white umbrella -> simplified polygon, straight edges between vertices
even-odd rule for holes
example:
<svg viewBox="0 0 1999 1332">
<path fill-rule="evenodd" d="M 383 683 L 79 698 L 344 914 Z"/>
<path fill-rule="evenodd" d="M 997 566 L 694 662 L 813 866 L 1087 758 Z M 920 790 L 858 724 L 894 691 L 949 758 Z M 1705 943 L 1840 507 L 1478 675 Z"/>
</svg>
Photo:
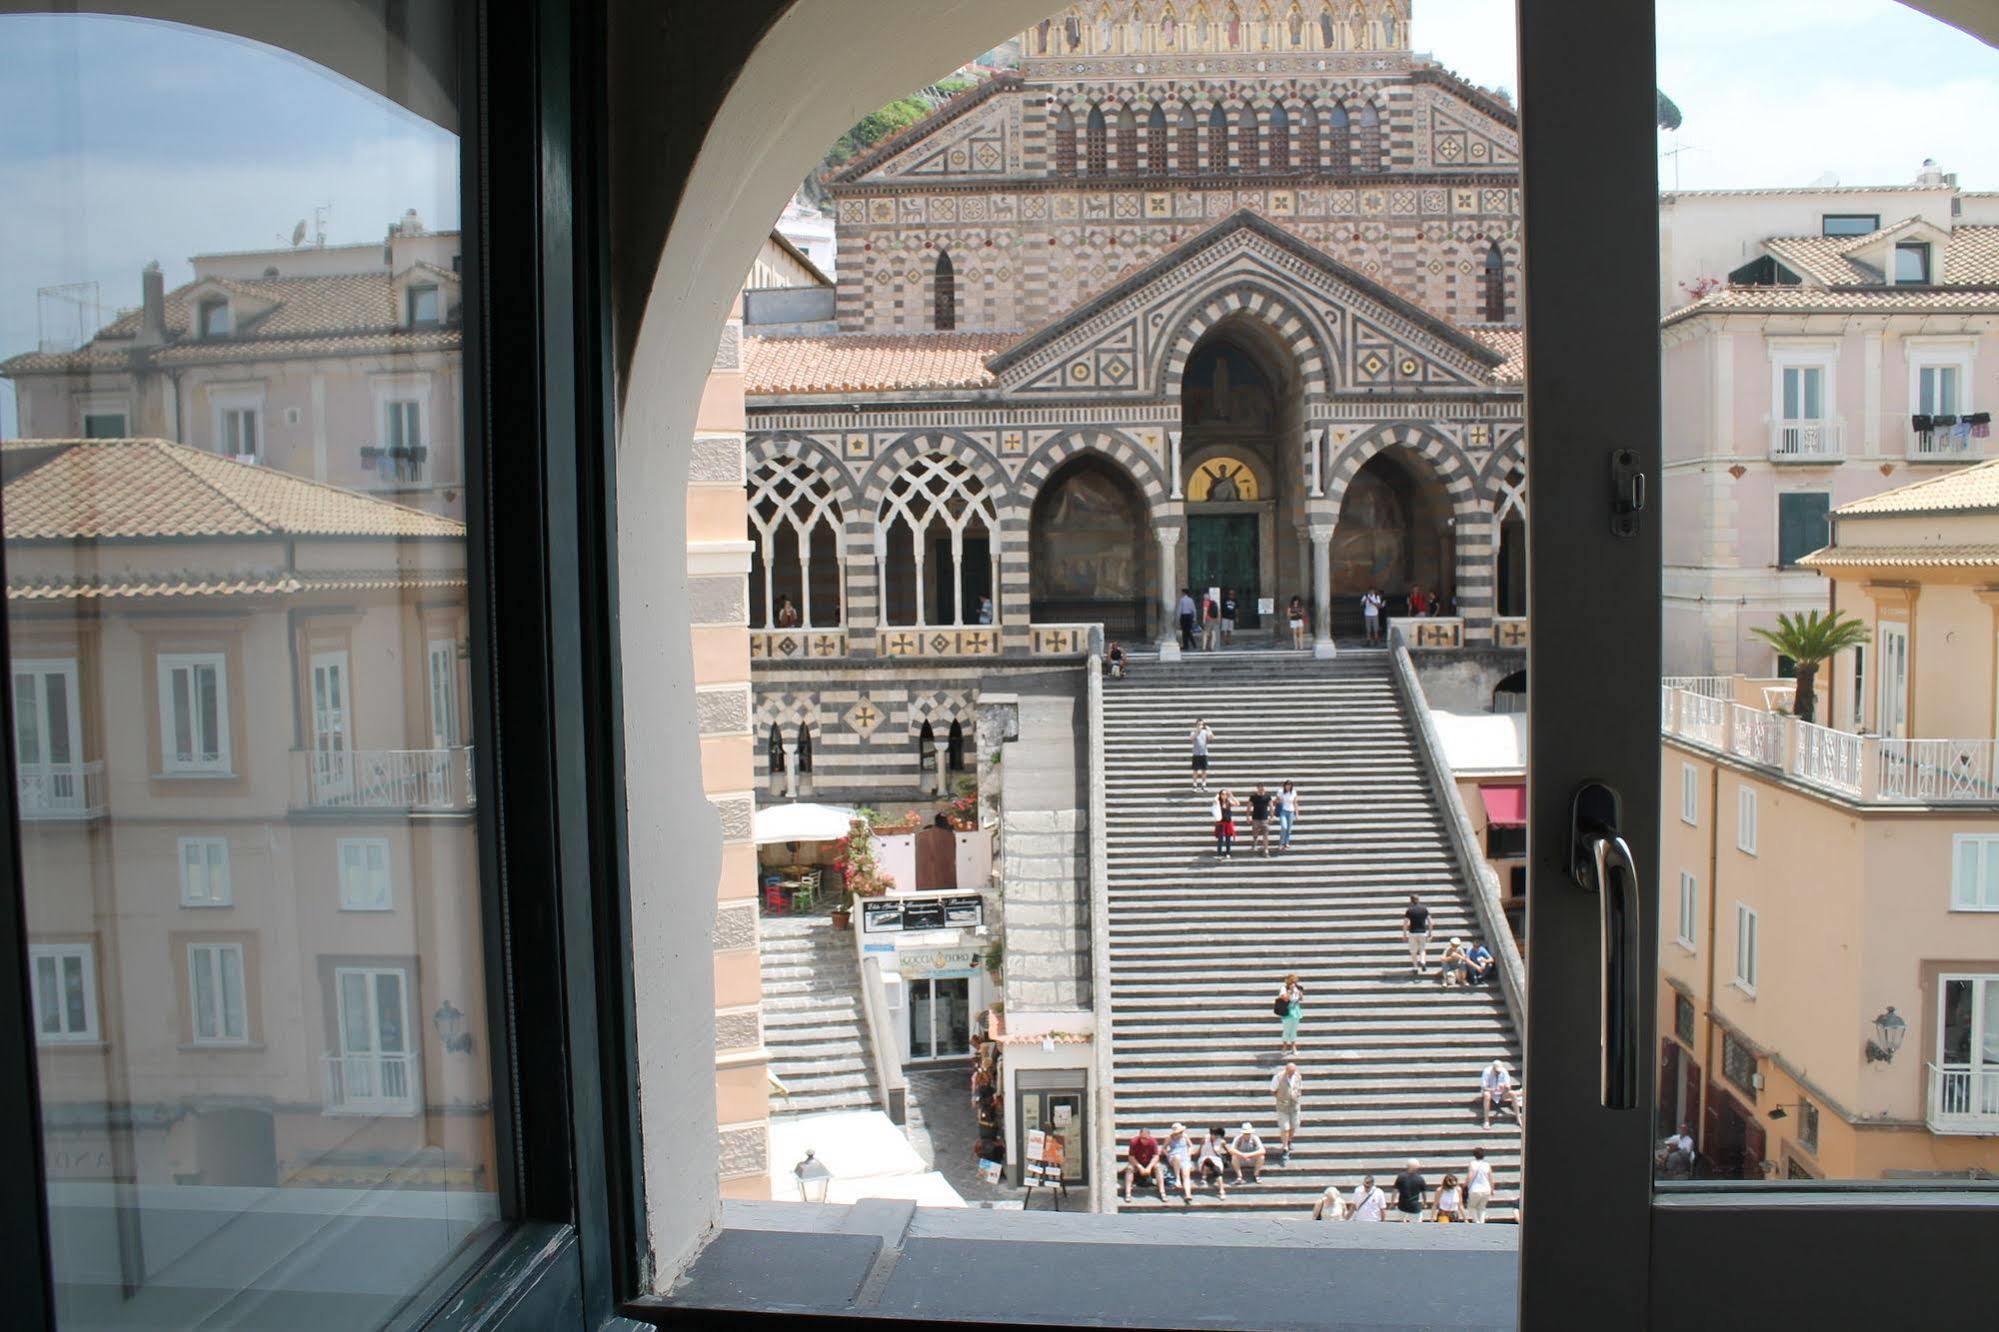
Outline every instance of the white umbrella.
<svg viewBox="0 0 1999 1332">
<path fill-rule="evenodd" d="M 794 842 L 819 842 L 835 840 L 848 835 L 857 812 L 852 808 L 809 803 L 786 803 L 756 809 L 753 838 L 757 845 Z"/>
</svg>

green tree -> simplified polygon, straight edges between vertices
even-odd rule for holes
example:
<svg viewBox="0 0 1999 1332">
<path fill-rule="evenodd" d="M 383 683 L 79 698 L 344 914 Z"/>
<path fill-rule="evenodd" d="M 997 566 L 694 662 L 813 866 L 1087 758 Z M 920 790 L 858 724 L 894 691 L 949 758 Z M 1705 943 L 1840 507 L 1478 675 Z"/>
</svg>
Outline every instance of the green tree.
<svg viewBox="0 0 1999 1332">
<path fill-rule="evenodd" d="M 1677 131 L 1683 123 L 1682 113 L 1675 103 L 1660 89 L 1655 89 L 1657 96 L 1657 115 L 1658 127 L 1662 130 Z"/>
<path fill-rule="evenodd" d="M 1779 614 L 1777 629 L 1754 628 L 1752 632 L 1796 663 L 1796 680 L 1793 714 L 1806 721 L 1814 720 L 1816 675 L 1821 665 L 1838 653 L 1869 641 L 1869 632 L 1862 622 L 1837 611 L 1826 614 L 1813 610 L 1799 615 Z"/>
</svg>

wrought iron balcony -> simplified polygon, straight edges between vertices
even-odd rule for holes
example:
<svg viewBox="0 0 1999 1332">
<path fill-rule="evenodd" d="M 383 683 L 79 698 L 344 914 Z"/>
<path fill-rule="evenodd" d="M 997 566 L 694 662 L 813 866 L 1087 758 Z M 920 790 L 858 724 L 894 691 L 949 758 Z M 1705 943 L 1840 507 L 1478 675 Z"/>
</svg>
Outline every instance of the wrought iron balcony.
<svg viewBox="0 0 1999 1332">
<path fill-rule="evenodd" d="M 33 820 L 80 820 L 101 817 L 106 811 L 105 782 L 102 761 L 64 763 L 16 764 L 16 786 L 21 818 Z"/>
<path fill-rule="evenodd" d="M 404 750 L 294 750 L 296 803 L 303 808 L 340 809 L 384 809 L 462 813 L 475 805 L 471 746 L 444 748 Z"/>
</svg>

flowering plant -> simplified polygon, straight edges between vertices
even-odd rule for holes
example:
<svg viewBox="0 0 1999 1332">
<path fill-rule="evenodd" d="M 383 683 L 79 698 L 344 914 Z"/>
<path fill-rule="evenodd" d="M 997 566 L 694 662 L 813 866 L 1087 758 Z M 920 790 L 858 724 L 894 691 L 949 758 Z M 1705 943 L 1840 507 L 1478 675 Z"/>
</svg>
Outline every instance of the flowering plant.
<svg viewBox="0 0 1999 1332">
<path fill-rule="evenodd" d="M 846 888 L 852 897 L 870 897 L 882 895 L 893 886 L 892 878 L 881 871 L 878 861 L 871 810 L 860 810 L 851 822 L 848 835 L 835 842 L 834 868 L 842 874 Z"/>
</svg>

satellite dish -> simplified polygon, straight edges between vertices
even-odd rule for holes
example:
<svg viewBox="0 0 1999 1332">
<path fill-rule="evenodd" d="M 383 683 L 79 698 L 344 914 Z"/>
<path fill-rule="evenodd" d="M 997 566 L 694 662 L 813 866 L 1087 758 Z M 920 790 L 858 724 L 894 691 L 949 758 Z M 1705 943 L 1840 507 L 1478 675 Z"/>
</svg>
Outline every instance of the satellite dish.
<svg viewBox="0 0 1999 1332">
<path fill-rule="evenodd" d="M 307 225 L 305 220 L 301 218 L 295 226 L 291 238 L 291 246 L 296 247 L 300 246 L 307 235 Z"/>
<path fill-rule="evenodd" d="M 1840 184 L 1840 178 L 1836 173 L 1828 171 L 1822 174 L 1810 183 L 1812 188 L 1837 188 Z"/>
</svg>

